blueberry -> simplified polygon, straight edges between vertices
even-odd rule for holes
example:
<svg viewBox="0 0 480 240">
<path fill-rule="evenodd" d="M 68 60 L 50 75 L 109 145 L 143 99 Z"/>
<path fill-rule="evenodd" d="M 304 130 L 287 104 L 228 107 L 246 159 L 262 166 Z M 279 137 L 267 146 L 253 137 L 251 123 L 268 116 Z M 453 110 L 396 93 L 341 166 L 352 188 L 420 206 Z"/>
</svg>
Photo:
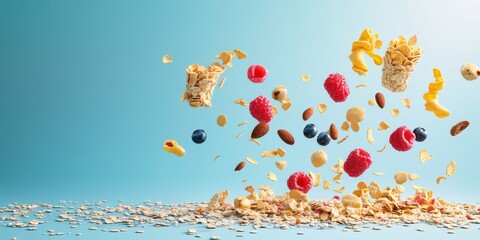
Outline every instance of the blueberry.
<svg viewBox="0 0 480 240">
<path fill-rule="evenodd" d="M 200 144 L 204 142 L 206 140 L 207 136 L 205 131 L 201 129 L 196 129 L 192 134 L 192 141 L 198 144 Z"/>
<path fill-rule="evenodd" d="M 319 145 L 326 146 L 330 143 L 331 140 L 330 137 L 327 132 L 323 132 L 319 133 L 319 134 L 317 138 L 317 142 Z"/>
<path fill-rule="evenodd" d="M 427 132 L 424 128 L 418 127 L 414 129 L 413 132 L 415 135 L 415 140 L 418 142 L 424 142 L 422 141 L 426 140 L 427 136 Z"/>
<path fill-rule="evenodd" d="M 304 136 L 308 138 L 312 138 L 316 136 L 318 131 L 315 125 L 311 123 L 306 125 L 303 131 Z"/>
</svg>

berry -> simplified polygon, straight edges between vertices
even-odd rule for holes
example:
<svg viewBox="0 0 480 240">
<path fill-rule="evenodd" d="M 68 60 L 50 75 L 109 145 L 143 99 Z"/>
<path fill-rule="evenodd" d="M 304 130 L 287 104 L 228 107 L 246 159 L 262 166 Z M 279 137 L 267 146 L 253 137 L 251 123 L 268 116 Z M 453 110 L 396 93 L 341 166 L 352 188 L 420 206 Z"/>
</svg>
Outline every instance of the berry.
<svg viewBox="0 0 480 240">
<path fill-rule="evenodd" d="M 265 81 L 268 76 L 268 71 L 264 66 L 260 65 L 252 65 L 248 68 L 247 73 L 247 75 L 249 80 L 254 83 L 261 83 Z"/>
<path fill-rule="evenodd" d="M 317 142 L 319 145 L 326 146 L 330 143 L 331 139 L 327 132 L 321 132 L 317 137 Z"/>
<path fill-rule="evenodd" d="M 324 83 L 324 86 L 326 90 L 334 102 L 344 102 L 347 98 L 350 92 L 350 91 L 349 87 L 345 78 L 342 74 L 338 73 L 331 73 L 327 78 Z"/>
<path fill-rule="evenodd" d="M 304 193 L 308 193 L 308 192 L 312 187 L 312 180 L 309 175 L 304 172 L 295 172 L 289 177 L 287 181 L 287 185 L 290 190 L 296 190 L 300 191 Z"/>
<path fill-rule="evenodd" d="M 358 177 L 364 173 L 370 166 L 372 163 L 371 155 L 368 152 L 361 148 L 357 148 L 350 153 L 346 160 L 344 164 L 344 171 L 351 177 Z"/>
<path fill-rule="evenodd" d="M 427 136 L 427 132 L 424 128 L 418 127 L 414 129 L 413 132 L 415 135 L 415 140 L 418 142 L 424 142 L 422 141 L 426 140 Z"/>
<path fill-rule="evenodd" d="M 204 142 L 206 140 L 207 136 L 205 131 L 201 129 L 196 129 L 192 134 L 192 141 L 198 144 L 200 144 Z"/>
<path fill-rule="evenodd" d="M 318 131 L 316 126 L 315 125 L 311 123 L 312 124 L 307 124 L 304 129 L 303 132 L 304 136 L 308 138 L 312 138 L 316 136 Z"/>
<path fill-rule="evenodd" d="M 260 122 L 264 122 L 266 123 L 270 122 L 273 117 L 273 111 L 269 101 L 265 96 L 259 96 L 250 102 L 249 106 L 250 114 L 256 119 Z"/>
<path fill-rule="evenodd" d="M 405 126 L 402 126 L 398 128 L 390 135 L 389 141 L 393 148 L 397 150 L 398 151 L 407 151 L 411 149 L 415 140 L 415 134 L 409 129 Z"/>
</svg>

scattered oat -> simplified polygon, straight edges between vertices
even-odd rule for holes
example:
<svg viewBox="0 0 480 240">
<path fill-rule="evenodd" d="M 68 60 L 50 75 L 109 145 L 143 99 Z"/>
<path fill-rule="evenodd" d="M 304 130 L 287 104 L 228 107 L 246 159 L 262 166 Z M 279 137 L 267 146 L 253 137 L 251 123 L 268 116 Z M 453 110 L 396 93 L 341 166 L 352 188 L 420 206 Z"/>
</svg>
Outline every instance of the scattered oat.
<svg viewBox="0 0 480 240">
<path fill-rule="evenodd" d="M 328 107 L 327 105 L 322 103 L 323 104 L 319 104 L 317 105 L 317 109 L 318 109 L 320 113 L 325 113 L 323 112 L 327 111 Z"/>
<path fill-rule="evenodd" d="M 426 151 L 426 149 L 424 149 L 420 151 L 419 158 L 421 163 L 425 163 L 427 161 L 432 159 L 433 158 L 432 155 L 428 154 Z"/>
<path fill-rule="evenodd" d="M 392 110 L 391 108 L 391 113 L 393 117 L 397 117 L 398 116 L 400 112 L 399 109 L 393 108 Z"/>
<path fill-rule="evenodd" d="M 171 56 L 167 55 L 164 55 L 162 59 L 162 61 L 164 64 L 168 64 L 173 62 L 173 58 L 172 60 Z"/>
<path fill-rule="evenodd" d="M 247 121 L 243 121 L 241 122 L 236 126 L 238 127 L 242 126 L 248 123 L 250 121 L 245 120 Z"/>
<path fill-rule="evenodd" d="M 367 130 L 367 138 L 368 142 L 372 145 L 374 144 L 374 141 L 372 129 L 370 126 Z"/>
<path fill-rule="evenodd" d="M 236 137 L 237 138 L 239 138 L 244 134 L 241 132 L 237 134 Z"/>
<path fill-rule="evenodd" d="M 383 130 L 387 130 L 389 128 L 389 124 L 384 121 L 381 121 L 378 126 L 377 129 L 377 130 L 381 131 Z"/>
<path fill-rule="evenodd" d="M 348 139 L 349 135 L 346 135 L 344 138 L 337 142 L 337 144 L 341 144 L 342 143 L 346 140 Z"/>
<path fill-rule="evenodd" d="M 403 98 L 401 101 L 404 106 L 408 109 L 412 108 L 411 107 L 411 100 L 408 98 Z"/>
<path fill-rule="evenodd" d="M 449 163 L 446 169 L 446 172 L 447 176 L 453 176 L 456 170 L 456 163 L 453 161 Z"/>
<path fill-rule="evenodd" d="M 311 79 L 310 78 L 308 74 L 305 74 L 301 75 L 301 79 L 303 82 L 307 82 Z"/>
<path fill-rule="evenodd" d="M 277 177 L 274 173 L 270 172 L 267 174 L 267 178 L 270 180 L 275 182 L 276 180 L 277 182 Z"/>
<path fill-rule="evenodd" d="M 257 160 L 256 160 L 252 158 L 246 157 L 245 159 L 246 161 L 251 163 L 252 164 L 258 164 Z"/>
<path fill-rule="evenodd" d="M 299 231 L 298 233 L 297 231 L 297 235 L 304 235 L 304 232 Z"/>
<path fill-rule="evenodd" d="M 376 151 L 378 152 L 382 152 L 386 149 L 387 145 L 386 144 L 380 149 Z"/>
<path fill-rule="evenodd" d="M 142 234 L 140 233 L 144 233 L 144 230 L 137 230 L 135 233 Z"/>
<path fill-rule="evenodd" d="M 236 100 L 235 99 L 234 104 L 237 104 L 243 106 L 248 106 L 248 105 L 244 99 L 242 98 Z"/>
<path fill-rule="evenodd" d="M 380 172 L 373 172 L 372 174 L 376 176 L 382 176 L 386 173 Z"/>
<path fill-rule="evenodd" d="M 376 102 L 376 100 L 374 99 L 370 99 L 369 98 L 368 103 L 369 106 L 373 106 L 377 105 Z"/>
<path fill-rule="evenodd" d="M 356 88 L 365 87 L 367 87 L 367 85 L 365 84 L 360 84 L 356 86 Z"/>
<path fill-rule="evenodd" d="M 260 145 L 260 143 L 258 139 L 254 139 L 250 138 L 249 140 L 257 144 L 258 145 Z"/>
<path fill-rule="evenodd" d="M 225 82 L 226 78 L 222 78 L 219 84 L 219 88 L 222 88 Z"/>
</svg>

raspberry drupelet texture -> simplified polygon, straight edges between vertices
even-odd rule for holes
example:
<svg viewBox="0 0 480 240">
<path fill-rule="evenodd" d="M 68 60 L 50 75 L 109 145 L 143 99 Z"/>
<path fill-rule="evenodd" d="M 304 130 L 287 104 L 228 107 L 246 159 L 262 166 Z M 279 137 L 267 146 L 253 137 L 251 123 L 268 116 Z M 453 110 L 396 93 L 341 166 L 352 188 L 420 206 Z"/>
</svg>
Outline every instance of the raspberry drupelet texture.
<svg viewBox="0 0 480 240">
<path fill-rule="evenodd" d="M 247 76 L 250 81 L 254 83 L 261 83 L 265 81 L 268 76 L 268 71 L 264 66 L 260 65 L 252 65 L 248 68 L 247 72 Z"/>
<path fill-rule="evenodd" d="M 324 86 L 326 90 L 334 102 L 343 102 L 347 99 L 350 92 L 350 89 L 347 83 L 346 79 L 342 74 L 338 73 L 331 73 L 327 78 L 324 83 Z"/>
<path fill-rule="evenodd" d="M 350 153 L 346 160 L 344 164 L 344 171 L 351 177 L 358 177 L 364 173 L 370 166 L 372 164 L 372 160 L 371 156 L 368 152 L 361 148 L 357 148 Z"/>
<path fill-rule="evenodd" d="M 267 123 L 271 121 L 273 117 L 273 110 L 271 105 L 268 99 L 264 96 L 259 96 L 249 103 L 249 108 L 250 114 L 256 119 L 260 122 L 264 122 Z"/>
<path fill-rule="evenodd" d="M 296 190 L 300 191 L 304 193 L 308 193 L 308 192 L 312 187 L 312 180 L 309 175 L 304 172 L 295 172 L 289 177 L 287 181 L 287 185 L 290 190 Z"/>
<path fill-rule="evenodd" d="M 405 126 L 402 126 L 398 128 L 390 135 L 389 141 L 393 148 L 397 150 L 398 151 L 406 151 L 410 150 L 413 146 L 413 144 L 415 141 L 415 135 L 409 128 Z"/>
</svg>

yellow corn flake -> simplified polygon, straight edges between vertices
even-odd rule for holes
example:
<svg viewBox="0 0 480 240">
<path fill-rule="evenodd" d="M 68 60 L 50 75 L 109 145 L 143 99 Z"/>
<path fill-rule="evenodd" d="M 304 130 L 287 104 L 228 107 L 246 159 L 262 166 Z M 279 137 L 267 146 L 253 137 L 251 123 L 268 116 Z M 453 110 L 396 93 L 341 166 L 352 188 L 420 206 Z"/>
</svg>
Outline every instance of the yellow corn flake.
<svg viewBox="0 0 480 240">
<path fill-rule="evenodd" d="M 248 121 L 244 121 L 240 122 L 237 126 L 238 127 L 242 126 L 248 123 Z"/>
<path fill-rule="evenodd" d="M 394 177 L 397 184 L 402 184 L 406 182 L 408 178 L 408 173 L 403 171 L 399 172 L 397 172 Z"/>
<path fill-rule="evenodd" d="M 311 79 L 310 78 L 308 74 L 305 74 L 301 75 L 301 79 L 303 82 L 307 82 Z"/>
<path fill-rule="evenodd" d="M 447 176 L 453 176 L 456 170 L 456 163 L 453 161 L 449 163 L 446 169 L 446 172 Z"/>
<path fill-rule="evenodd" d="M 393 117 L 397 117 L 398 116 L 400 112 L 399 109 L 393 108 L 392 110 L 391 108 L 391 113 Z"/>
<path fill-rule="evenodd" d="M 283 161 L 277 161 L 276 160 L 275 165 L 279 170 L 283 170 L 287 167 L 288 163 L 287 162 L 282 160 Z"/>
<path fill-rule="evenodd" d="M 237 138 L 239 138 L 244 134 L 241 132 L 237 134 L 236 137 Z"/>
<path fill-rule="evenodd" d="M 231 63 L 234 52 L 224 51 L 214 57 L 221 60 L 222 60 L 222 64 L 225 65 L 227 65 L 231 67 Z"/>
<path fill-rule="evenodd" d="M 404 106 L 408 109 L 412 108 L 411 107 L 411 100 L 408 98 L 403 98 L 401 101 Z"/>
<path fill-rule="evenodd" d="M 330 169 L 334 172 L 338 174 L 343 172 L 344 161 L 340 159 L 339 159 L 336 165 L 335 165 Z"/>
<path fill-rule="evenodd" d="M 168 64 L 173 62 L 173 59 L 168 55 L 164 55 L 162 59 L 162 61 L 164 64 Z"/>
<path fill-rule="evenodd" d="M 346 121 L 344 121 L 341 126 L 341 129 L 344 131 L 348 131 L 350 128 L 350 126 L 348 122 Z"/>
<path fill-rule="evenodd" d="M 257 145 L 261 145 L 260 144 L 259 140 L 250 138 L 249 140 L 257 144 Z"/>
<path fill-rule="evenodd" d="M 376 176 L 382 176 L 386 173 L 380 172 L 373 172 L 372 174 Z"/>
<path fill-rule="evenodd" d="M 267 157 L 273 158 L 273 157 L 277 156 L 278 152 L 277 154 L 277 151 L 273 150 L 269 150 L 267 151 L 263 151 L 261 152 L 261 156 L 262 158 Z"/>
<path fill-rule="evenodd" d="M 414 173 L 410 173 L 408 176 L 408 179 L 412 181 L 414 181 L 418 179 L 420 177 L 418 175 Z"/>
<path fill-rule="evenodd" d="M 445 82 L 444 78 L 443 78 L 440 70 L 434 67 L 433 72 L 435 80 L 435 81 L 429 84 L 428 91 L 428 92 L 423 95 L 424 100 L 426 101 L 425 105 L 425 109 L 434 113 L 436 117 L 441 118 L 449 117 L 450 113 L 446 108 L 441 105 L 440 104 L 437 97 L 438 93 L 443 89 Z"/>
<path fill-rule="evenodd" d="M 242 98 L 235 100 L 234 103 L 242 106 L 247 106 L 248 104 L 246 102 L 243 98 Z"/>
<path fill-rule="evenodd" d="M 341 181 L 342 183 L 341 178 L 343 174 L 342 172 L 338 173 L 332 180 L 336 183 L 341 183 Z"/>
<path fill-rule="evenodd" d="M 310 171 L 309 174 L 309 175 L 312 180 L 312 184 L 314 187 L 318 187 L 320 185 L 321 179 L 321 175 L 317 173 L 317 174 L 314 173 Z"/>
<path fill-rule="evenodd" d="M 370 126 L 367 130 L 367 138 L 368 142 L 372 145 L 374 144 L 374 141 L 372 129 Z"/>
<path fill-rule="evenodd" d="M 444 176 L 439 176 L 438 178 L 437 176 L 436 183 L 437 184 L 441 184 L 439 183 L 443 180 L 445 180 L 448 179 Z"/>
<path fill-rule="evenodd" d="M 374 99 L 370 99 L 369 98 L 368 103 L 369 106 L 373 106 L 377 105 L 376 102 L 376 100 Z"/>
<path fill-rule="evenodd" d="M 318 109 L 320 113 L 325 113 L 323 112 L 327 111 L 328 107 L 327 105 L 322 103 L 323 104 L 319 104 L 317 105 L 317 109 Z"/>
<path fill-rule="evenodd" d="M 283 104 L 282 102 L 282 106 L 281 106 L 284 111 L 287 111 L 292 105 L 292 104 L 288 98 L 287 99 Z"/>
<path fill-rule="evenodd" d="M 389 128 L 389 124 L 384 121 L 383 121 L 381 122 L 380 122 L 377 128 L 377 130 L 381 131 L 386 130 Z"/>
<path fill-rule="evenodd" d="M 247 58 L 247 54 L 244 52 L 238 49 L 234 49 L 233 52 L 236 55 L 239 60 L 242 59 Z"/>
<path fill-rule="evenodd" d="M 267 178 L 272 181 L 274 181 L 274 182 L 278 180 L 276 175 L 274 173 L 270 172 L 267 174 Z"/>
<path fill-rule="evenodd" d="M 345 186 L 340 187 L 342 188 L 333 189 L 334 192 L 341 193 L 345 190 Z"/>
<path fill-rule="evenodd" d="M 226 79 L 227 78 L 222 78 L 219 84 L 219 88 L 223 88 L 221 87 L 223 86 Z"/>
<path fill-rule="evenodd" d="M 356 86 L 356 88 L 365 87 L 367 87 L 367 85 L 365 84 L 360 84 Z"/>
<path fill-rule="evenodd" d="M 376 151 L 378 152 L 382 152 L 386 149 L 387 145 L 386 144 L 383 146 L 384 147 Z"/>
<path fill-rule="evenodd" d="M 324 190 L 328 190 L 330 187 L 330 182 L 328 180 L 324 180 L 323 184 L 323 188 Z"/>
<path fill-rule="evenodd" d="M 257 160 L 256 160 L 252 158 L 247 157 L 244 159 L 252 164 L 257 164 L 258 163 Z"/>
<path fill-rule="evenodd" d="M 365 182 L 361 181 L 357 184 L 357 188 L 361 190 L 362 189 L 367 189 L 368 187 L 368 186 Z"/>
<path fill-rule="evenodd" d="M 426 151 L 426 149 L 424 149 L 420 151 L 419 158 L 421 163 L 425 163 L 427 161 L 432 159 L 433 158 L 432 155 L 428 154 Z"/>
<path fill-rule="evenodd" d="M 337 144 L 341 144 L 342 143 L 346 140 L 348 139 L 349 135 L 347 135 L 339 141 L 338 140 Z"/>
<path fill-rule="evenodd" d="M 384 59 L 378 54 L 374 53 L 374 49 L 379 49 L 382 45 L 382 41 L 378 39 L 380 34 L 373 34 L 372 29 L 366 28 L 361 34 L 358 41 L 353 42 L 352 47 L 351 53 L 349 57 L 352 63 L 352 68 L 356 73 L 360 75 L 364 75 L 368 72 L 368 68 L 363 57 L 362 53 L 364 53 L 371 57 L 376 65 L 381 65 Z"/>
<path fill-rule="evenodd" d="M 278 156 L 283 157 L 286 153 L 286 152 L 283 148 L 279 147 L 278 146 L 277 151 Z"/>
<path fill-rule="evenodd" d="M 218 160 L 219 158 L 220 160 L 221 155 L 217 155 L 216 157 L 215 155 L 214 161 Z"/>
</svg>

